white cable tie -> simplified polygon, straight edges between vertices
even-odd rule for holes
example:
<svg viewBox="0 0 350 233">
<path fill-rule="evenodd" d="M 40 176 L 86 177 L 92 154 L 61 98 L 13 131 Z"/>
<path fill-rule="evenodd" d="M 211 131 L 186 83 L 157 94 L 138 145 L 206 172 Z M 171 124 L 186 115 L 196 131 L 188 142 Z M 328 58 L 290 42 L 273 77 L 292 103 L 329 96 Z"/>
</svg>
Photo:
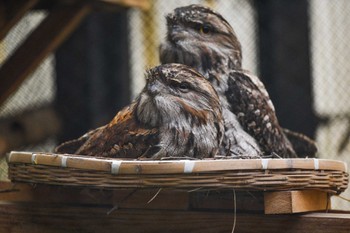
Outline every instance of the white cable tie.
<svg viewBox="0 0 350 233">
<path fill-rule="evenodd" d="M 193 171 L 193 169 L 195 165 L 195 161 L 189 160 L 185 160 L 184 163 L 184 173 L 192 173 Z"/>
<path fill-rule="evenodd" d="M 32 164 L 37 164 L 37 161 L 36 160 L 37 154 L 35 154 L 33 153 L 31 157 L 31 160 Z"/>
<path fill-rule="evenodd" d="M 347 163 L 342 163 L 344 164 L 344 168 L 346 173 L 348 172 L 348 167 Z"/>
<path fill-rule="evenodd" d="M 62 167 L 66 168 L 67 166 L 67 161 L 68 157 L 66 156 L 62 156 L 61 159 L 61 167 Z"/>
<path fill-rule="evenodd" d="M 318 159 L 314 159 L 314 168 L 315 170 L 319 170 L 319 160 Z"/>
<path fill-rule="evenodd" d="M 268 167 L 268 165 L 269 159 L 261 159 L 262 170 L 263 168 L 265 171 Z"/>
<path fill-rule="evenodd" d="M 111 174 L 118 174 L 119 172 L 119 171 L 122 161 L 112 161 L 111 166 Z"/>
<path fill-rule="evenodd" d="M 13 153 L 9 153 L 7 159 L 7 160 L 9 163 L 12 162 L 12 158 L 11 158 Z"/>
</svg>

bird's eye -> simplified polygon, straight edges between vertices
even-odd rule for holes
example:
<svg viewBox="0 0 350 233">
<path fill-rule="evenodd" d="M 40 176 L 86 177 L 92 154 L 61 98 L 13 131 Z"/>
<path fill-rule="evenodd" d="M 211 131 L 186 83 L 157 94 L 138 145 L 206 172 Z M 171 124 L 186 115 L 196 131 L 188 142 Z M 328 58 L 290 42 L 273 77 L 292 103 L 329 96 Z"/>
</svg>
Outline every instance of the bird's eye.
<svg viewBox="0 0 350 233">
<path fill-rule="evenodd" d="M 181 84 L 180 82 L 179 88 L 182 89 L 188 89 L 189 87 L 190 86 L 186 83 L 182 82 Z"/>
<path fill-rule="evenodd" d="M 213 31 L 213 30 L 212 26 L 208 24 L 203 24 L 197 23 L 194 25 L 194 29 L 200 33 L 203 34 L 208 34 Z"/>
<path fill-rule="evenodd" d="M 210 31 L 210 27 L 207 25 L 202 25 L 200 28 L 200 33 L 204 34 L 208 34 Z"/>
<path fill-rule="evenodd" d="M 182 92 L 188 92 L 191 87 L 189 83 L 185 81 L 182 82 L 177 80 L 171 80 L 170 85 L 174 88 Z"/>
<path fill-rule="evenodd" d="M 211 26 L 207 24 L 203 24 L 197 23 L 195 24 L 194 25 L 194 29 L 200 33 L 203 34 L 207 34 L 211 32 L 212 30 Z"/>
<path fill-rule="evenodd" d="M 189 90 L 190 86 L 187 82 L 181 82 L 180 84 L 179 82 L 178 88 L 183 92 L 187 92 Z"/>
</svg>

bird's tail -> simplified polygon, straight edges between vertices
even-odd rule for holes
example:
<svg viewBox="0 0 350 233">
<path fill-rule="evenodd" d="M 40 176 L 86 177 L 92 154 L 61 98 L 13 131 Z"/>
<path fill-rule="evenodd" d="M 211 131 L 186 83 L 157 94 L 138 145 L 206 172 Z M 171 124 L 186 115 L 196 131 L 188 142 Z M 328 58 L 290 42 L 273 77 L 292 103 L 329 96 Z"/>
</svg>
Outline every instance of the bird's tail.
<svg viewBox="0 0 350 233">
<path fill-rule="evenodd" d="M 64 142 L 56 147 L 54 151 L 55 153 L 66 154 L 64 153 L 71 154 L 75 154 L 78 150 L 91 136 L 94 133 L 99 129 L 101 128 L 101 127 L 94 130 L 92 130 L 80 137 L 79 138 Z"/>
<path fill-rule="evenodd" d="M 291 143 L 294 150 L 298 156 L 300 158 L 311 157 L 315 157 L 318 150 L 317 147 L 316 142 L 310 138 L 303 134 L 289 130 L 290 129 L 283 129 L 284 134 L 286 135 L 288 139 Z"/>
</svg>

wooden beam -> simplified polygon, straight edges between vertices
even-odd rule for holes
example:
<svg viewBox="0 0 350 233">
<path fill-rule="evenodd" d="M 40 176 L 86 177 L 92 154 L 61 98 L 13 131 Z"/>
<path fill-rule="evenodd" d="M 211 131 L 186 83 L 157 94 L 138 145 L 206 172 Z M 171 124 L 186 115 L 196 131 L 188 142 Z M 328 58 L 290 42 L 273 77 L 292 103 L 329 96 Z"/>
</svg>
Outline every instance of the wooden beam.
<svg viewBox="0 0 350 233">
<path fill-rule="evenodd" d="M 264 194 L 265 214 L 286 214 L 315 211 L 326 210 L 330 209 L 330 196 L 325 192 L 314 190 L 304 190 L 302 191 L 291 191 L 271 192 L 267 192 Z"/>
<path fill-rule="evenodd" d="M 34 186 L 30 184 L 20 183 L 0 182 L 0 201 L 6 201 L 17 202 L 75 204 L 104 205 L 118 205 L 118 207 L 129 209 L 155 209 L 178 210 L 223 210 L 253 211 L 263 213 L 265 207 L 265 214 L 285 214 L 325 210 L 330 209 L 330 201 L 327 193 L 313 190 L 282 192 L 236 192 L 236 201 L 234 201 L 232 190 L 220 191 L 200 191 L 190 192 L 183 190 L 176 190 L 152 188 L 150 189 L 126 189 L 110 190 L 92 189 L 80 187 L 74 187 L 43 185 L 38 184 Z"/>
<path fill-rule="evenodd" d="M 255 211 L 263 214 L 264 208 L 264 196 L 263 192 L 234 191 L 232 190 L 224 190 L 216 191 L 214 190 L 209 192 L 195 192 L 191 193 L 190 200 L 190 205 L 192 210 L 232 210 L 236 209 L 238 211 Z M 234 199 L 234 194 L 236 197 L 236 202 Z"/>
<path fill-rule="evenodd" d="M 14 185 L 8 182 L 0 182 L 0 232 L 20 233 L 24 232 L 33 233 L 57 233 L 61 232 L 74 233 L 86 232 L 95 233 L 114 232 L 117 228 L 118 232 L 202 232 L 206 233 L 213 232 L 231 232 L 234 220 L 236 222 L 235 233 L 251 233 L 255 232 L 264 233 L 284 232 L 291 233 L 295 232 L 302 233 L 310 232 L 327 233 L 348 233 L 350 228 L 350 212 L 342 212 L 298 214 L 266 215 L 259 211 L 238 211 L 234 216 L 233 201 L 230 197 L 232 193 L 220 194 L 216 192 L 190 193 L 180 190 L 176 191 L 153 189 L 132 190 L 128 189 L 114 190 L 75 188 L 60 186 L 18 184 Z M 241 201 L 238 194 L 237 203 Z"/>
<path fill-rule="evenodd" d="M 137 209 L 158 209 L 187 210 L 189 207 L 189 193 L 184 191 L 177 190 L 144 189 L 122 189 L 116 190 L 94 189 L 73 187 L 42 185 L 35 185 L 20 183 L 0 182 L 0 201 L 5 202 L 53 204 L 100 205 L 118 206 L 118 208 Z"/>
<path fill-rule="evenodd" d="M 151 4 L 149 0 L 98 0 L 102 3 L 106 4 L 111 7 L 113 5 L 118 7 L 122 6 L 123 7 L 135 7 L 139 8 L 143 10 L 145 10 L 149 9 Z"/>
<path fill-rule="evenodd" d="M 235 209 L 243 211 L 258 211 L 262 213 L 264 208 L 263 201 L 263 192 L 236 192 L 236 202 L 233 201 L 233 191 L 220 191 L 190 192 L 183 190 L 175 190 L 152 188 L 154 189 L 126 189 L 110 190 L 92 189 L 80 187 L 74 187 L 43 185 L 39 184 L 33 185 L 25 183 L 20 183 L 0 182 L 0 201 L 13 202 L 47 203 L 56 204 L 75 204 L 98 205 L 116 205 L 121 208 L 132 209 L 153 209 L 176 210 L 215 210 L 219 209 L 224 210 L 231 210 Z"/>
<path fill-rule="evenodd" d="M 39 0 L 12 0 L 10 1 L 1 1 L 0 4 L 0 41 L 4 38 L 13 26 L 26 14 L 29 10 L 35 6 L 38 1 Z"/>
<path fill-rule="evenodd" d="M 236 221 L 235 233 L 273 233 L 277 232 L 296 233 L 307 233 L 311 232 L 324 233 L 348 233 L 350 228 L 350 216 L 349 212 L 339 213 L 315 213 L 300 215 L 269 215 L 249 213 L 238 213 L 235 217 L 233 212 L 207 211 L 152 210 L 117 209 L 113 211 L 111 206 L 52 205 L 46 204 L 25 204 L 3 203 L 0 206 L 0 232 L 23 233 L 38 233 L 42 232 L 49 233 L 57 233 L 61 232 L 72 233 L 88 232 L 92 233 L 97 232 L 101 233 L 110 232 L 143 232 L 147 233 L 156 232 L 173 232 L 171 233 L 194 232 L 208 233 L 217 232 L 231 232 L 233 229 L 233 223 Z"/>
<path fill-rule="evenodd" d="M 10 94 L 17 89 L 24 79 L 31 73 L 32 73 L 45 57 L 55 50 L 78 25 L 85 16 L 91 11 L 91 7 L 87 1 L 83 1 L 72 5 L 64 5 L 56 7 L 43 21 L 34 31 L 5 63 L 0 70 L 0 104 L 5 101 Z"/>
</svg>

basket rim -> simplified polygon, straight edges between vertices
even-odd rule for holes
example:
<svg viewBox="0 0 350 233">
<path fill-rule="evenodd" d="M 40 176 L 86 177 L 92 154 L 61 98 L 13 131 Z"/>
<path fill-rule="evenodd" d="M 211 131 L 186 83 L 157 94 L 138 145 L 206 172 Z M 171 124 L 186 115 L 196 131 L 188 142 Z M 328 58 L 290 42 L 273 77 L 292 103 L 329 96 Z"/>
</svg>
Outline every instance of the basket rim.
<svg viewBox="0 0 350 233">
<path fill-rule="evenodd" d="M 61 168 L 71 168 L 75 169 L 99 171 L 120 175 L 127 174 L 185 174 L 219 172 L 232 171 L 265 170 L 326 170 L 347 172 L 347 164 L 341 161 L 328 159 L 303 158 L 283 159 L 216 159 L 192 160 L 129 160 L 88 156 L 68 154 L 58 154 L 42 152 L 32 152 L 12 151 L 7 157 L 8 164 L 23 164 L 42 165 Z"/>
</svg>

